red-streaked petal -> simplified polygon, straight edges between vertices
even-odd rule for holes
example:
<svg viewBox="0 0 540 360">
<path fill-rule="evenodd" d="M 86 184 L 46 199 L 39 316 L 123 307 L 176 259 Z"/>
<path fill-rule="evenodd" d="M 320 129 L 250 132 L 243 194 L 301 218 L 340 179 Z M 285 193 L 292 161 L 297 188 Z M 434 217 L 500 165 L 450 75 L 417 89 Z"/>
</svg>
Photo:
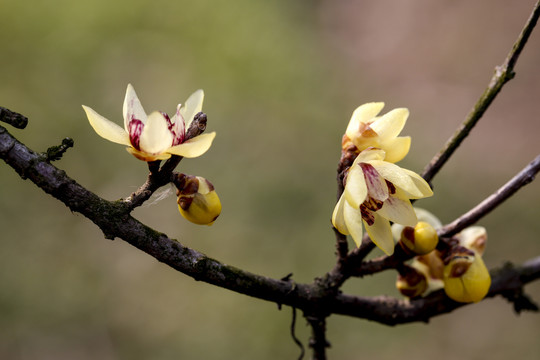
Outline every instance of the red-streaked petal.
<svg viewBox="0 0 540 360">
<path fill-rule="evenodd" d="M 359 165 L 363 172 L 367 189 L 368 196 L 376 200 L 384 201 L 389 197 L 388 187 L 384 179 L 371 164 L 367 163 L 360 163 Z"/>
<path fill-rule="evenodd" d="M 181 104 L 177 105 L 177 110 L 171 121 L 172 121 L 172 126 L 171 131 L 173 134 L 173 146 L 175 146 L 184 142 L 185 138 L 185 132 L 186 132 L 184 119 L 181 114 L 180 110 L 181 108 Z"/>
<path fill-rule="evenodd" d="M 194 118 L 195 115 L 202 110 L 202 108 L 204 97 L 204 92 L 201 88 L 192 94 L 186 101 L 184 105 L 180 110 L 180 112 L 185 122 L 185 126 L 186 132 Z"/>
<path fill-rule="evenodd" d="M 124 101 L 123 107 L 124 125 L 127 132 L 129 123 L 133 119 L 137 119 L 143 122 L 143 124 L 146 123 L 147 116 L 138 98 L 132 85 L 128 84 Z"/>
<path fill-rule="evenodd" d="M 128 127 L 129 136 L 131 144 L 135 149 L 140 150 L 140 138 L 144 125 L 141 120 L 136 119 L 134 119 L 129 122 Z"/>
</svg>

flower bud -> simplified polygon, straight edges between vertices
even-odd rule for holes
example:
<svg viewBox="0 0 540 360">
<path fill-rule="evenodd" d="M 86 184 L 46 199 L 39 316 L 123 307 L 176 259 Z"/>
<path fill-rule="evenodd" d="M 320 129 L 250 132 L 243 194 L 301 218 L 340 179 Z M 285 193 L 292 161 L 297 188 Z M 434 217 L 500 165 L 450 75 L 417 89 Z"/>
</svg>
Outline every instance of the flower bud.
<svg viewBox="0 0 540 360">
<path fill-rule="evenodd" d="M 477 302 L 483 299 L 488 293 L 491 283 L 490 275 L 486 267 L 480 254 L 472 252 L 466 252 L 460 251 L 451 255 L 448 262 L 444 268 L 444 289 L 447 296 L 456 301 L 466 303 L 473 302 Z"/>
<path fill-rule="evenodd" d="M 419 255 L 424 255 L 434 250 L 438 242 L 438 236 L 436 231 L 431 225 L 426 222 L 421 221 L 416 224 L 414 228 L 410 227 L 406 227 L 402 230 L 400 242 L 405 249 Z"/>
<path fill-rule="evenodd" d="M 480 226 L 472 226 L 466 228 L 454 237 L 459 240 L 460 245 L 468 249 L 472 250 L 481 255 L 483 254 L 486 246 L 487 240 L 487 233 L 485 228 Z"/>
<path fill-rule="evenodd" d="M 178 189 L 177 194 L 178 198 L 177 201 L 180 213 L 186 219 L 196 224 L 205 225 L 212 225 L 220 214 L 222 208 L 220 200 L 213 186 L 209 181 L 202 177 L 181 174 L 174 178 L 174 182 Z"/>
<path fill-rule="evenodd" d="M 407 297 L 412 298 L 419 296 L 425 292 L 428 286 L 426 277 L 424 273 L 418 269 L 408 265 L 404 265 L 399 271 L 398 277 L 396 281 L 396 287 L 400 292 L 403 295 Z"/>
</svg>

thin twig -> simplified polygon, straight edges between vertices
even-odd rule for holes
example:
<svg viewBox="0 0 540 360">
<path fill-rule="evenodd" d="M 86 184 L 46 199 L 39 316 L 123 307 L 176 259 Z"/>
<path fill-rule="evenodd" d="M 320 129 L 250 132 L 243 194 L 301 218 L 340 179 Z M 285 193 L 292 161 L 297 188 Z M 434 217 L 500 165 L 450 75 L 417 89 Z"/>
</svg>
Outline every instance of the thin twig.
<svg viewBox="0 0 540 360">
<path fill-rule="evenodd" d="M 472 209 L 451 223 L 444 226 L 438 230 L 439 237 L 446 237 L 454 235 L 466 227 L 475 223 L 481 218 L 486 215 L 510 197 L 520 189 L 534 180 L 535 176 L 540 170 L 540 155 L 539 155 L 508 182 Z"/>
<path fill-rule="evenodd" d="M 312 336 L 310 339 L 309 346 L 313 349 L 313 353 L 312 360 L 326 360 L 326 348 L 330 347 L 330 345 L 326 339 L 326 318 L 322 316 L 307 315 L 306 318 L 312 329 Z"/>
<path fill-rule="evenodd" d="M 495 72 L 487 88 L 477 102 L 465 120 L 441 150 L 430 162 L 425 168 L 422 173 L 423 178 L 428 182 L 430 182 L 470 132 L 483 115 L 502 88 L 504 84 L 514 77 L 514 67 L 528 39 L 540 16 L 540 0 L 536 4 L 527 22 L 504 62 L 501 66 L 496 67 Z"/>
<path fill-rule="evenodd" d="M 16 128 L 20 129 L 24 129 L 27 126 L 28 122 L 28 118 L 23 115 L 20 114 L 12 111 L 3 107 L 0 107 L 0 121 L 2 121 L 8 123 Z"/>
</svg>

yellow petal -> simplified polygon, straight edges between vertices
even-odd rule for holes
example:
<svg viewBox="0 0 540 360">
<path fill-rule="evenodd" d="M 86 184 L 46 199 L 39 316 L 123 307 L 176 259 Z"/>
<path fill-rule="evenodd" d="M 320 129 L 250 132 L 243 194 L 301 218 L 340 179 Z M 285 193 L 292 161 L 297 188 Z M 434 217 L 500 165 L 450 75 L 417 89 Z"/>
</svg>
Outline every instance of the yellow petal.
<svg viewBox="0 0 540 360">
<path fill-rule="evenodd" d="M 184 105 L 180 109 L 180 113 L 184 119 L 185 123 L 185 128 L 187 132 L 191 123 L 195 115 L 202 110 L 202 108 L 204 97 L 204 92 L 201 88 L 192 94 L 186 101 Z"/>
<path fill-rule="evenodd" d="M 403 128 L 409 115 L 408 109 L 404 108 L 398 108 L 391 111 L 382 116 L 372 123 L 370 126 L 379 136 L 382 142 L 392 139 L 396 138 L 399 134 Z"/>
<path fill-rule="evenodd" d="M 353 112 L 351 119 L 346 130 L 346 135 L 351 139 L 352 139 L 358 136 L 358 132 L 362 123 L 366 123 L 373 119 L 382 109 L 384 106 L 384 102 L 373 102 L 371 103 L 367 103 L 360 106 Z"/>
<path fill-rule="evenodd" d="M 128 84 L 125 97 L 123 106 L 124 126 L 127 132 L 129 121 L 133 118 L 140 120 L 144 123 L 146 123 L 147 117 L 146 113 L 143 108 L 132 85 Z"/>
<path fill-rule="evenodd" d="M 364 150 L 356 157 L 356 158 L 353 164 L 353 166 L 359 163 L 364 162 L 369 162 L 375 160 L 383 160 L 385 157 L 385 151 L 375 148 L 368 148 Z"/>
<path fill-rule="evenodd" d="M 170 148 L 173 140 L 173 136 L 168 127 L 167 122 L 162 113 L 156 112 L 152 112 L 149 116 L 140 136 L 140 151 L 151 154 L 159 154 Z"/>
<path fill-rule="evenodd" d="M 213 133 L 203 134 L 195 137 L 181 144 L 172 147 L 166 150 L 167 152 L 175 155 L 182 156 L 188 158 L 192 158 L 200 156 L 206 152 L 211 146 L 216 134 L 215 132 L 211 132 Z"/>
<path fill-rule="evenodd" d="M 82 105 L 83 108 L 91 125 L 98 135 L 112 142 L 113 142 L 125 145 L 130 145 L 129 137 L 126 131 L 116 124 L 107 119 L 100 115 L 89 107 Z"/>
<path fill-rule="evenodd" d="M 344 191 L 344 196 L 349 204 L 354 208 L 359 209 L 360 205 L 364 202 L 367 196 L 368 191 L 363 171 L 359 165 L 353 165 L 350 169 L 347 176 L 346 185 Z"/>
<path fill-rule="evenodd" d="M 366 230 L 369 235 L 371 239 L 384 253 L 388 255 L 392 255 L 394 251 L 394 240 L 392 235 L 391 228 L 389 221 L 378 214 L 378 211 L 374 213 L 374 223 L 370 226 L 366 223 L 365 223 Z"/>
<path fill-rule="evenodd" d="M 171 154 L 166 153 L 156 154 L 151 154 L 140 151 L 132 147 L 128 147 L 130 148 L 126 148 L 126 150 L 138 159 L 144 161 L 150 162 L 151 161 L 161 160 L 165 160 L 171 157 Z"/>
<path fill-rule="evenodd" d="M 355 243 L 359 248 L 360 244 L 361 246 L 363 233 L 362 228 L 362 222 L 363 224 L 361 213 L 359 209 L 350 206 L 347 201 L 344 201 L 343 206 L 343 213 L 346 226 L 347 229 L 353 239 Z"/>
<path fill-rule="evenodd" d="M 429 185 L 421 176 L 416 173 L 412 171 L 407 169 L 403 169 L 403 171 L 409 175 L 411 180 L 414 182 L 416 188 L 421 195 L 418 197 L 409 197 L 410 199 L 421 198 L 430 197 L 433 195 L 433 191 Z M 416 195 L 414 194 L 410 193 L 412 194 L 410 195 Z"/>
<path fill-rule="evenodd" d="M 383 177 L 397 187 L 403 190 L 409 198 L 414 199 L 422 198 L 430 196 L 433 194 L 427 182 L 417 174 L 409 170 L 400 167 L 394 164 L 384 161 L 374 160 L 370 162 Z"/>
<path fill-rule="evenodd" d="M 414 210 L 409 200 L 401 198 L 394 196 L 390 196 L 383 204 L 382 208 L 377 211 L 377 214 L 395 223 L 403 225 L 408 226 L 414 227 L 417 223 L 417 218 Z"/>
<path fill-rule="evenodd" d="M 344 217 L 344 204 L 346 201 L 343 195 L 342 195 L 338 201 L 334 209 L 332 216 L 332 223 L 335 228 L 342 234 L 345 235 L 349 235 L 349 230 L 348 232 Z"/>
<path fill-rule="evenodd" d="M 410 149 L 411 139 L 408 135 L 407 137 L 398 137 L 389 141 L 381 143 L 381 147 L 385 150 L 387 156 L 383 159 L 388 162 L 395 163 L 403 159 L 408 153 Z"/>
</svg>

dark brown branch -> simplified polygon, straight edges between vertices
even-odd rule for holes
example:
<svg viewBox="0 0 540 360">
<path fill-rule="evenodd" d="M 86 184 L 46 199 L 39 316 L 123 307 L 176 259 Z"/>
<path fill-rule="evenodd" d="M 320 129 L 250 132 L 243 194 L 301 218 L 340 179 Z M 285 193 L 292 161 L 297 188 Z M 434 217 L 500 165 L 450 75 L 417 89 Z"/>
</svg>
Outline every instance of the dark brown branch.
<svg viewBox="0 0 540 360">
<path fill-rule="evenodd" d="M 23 129 L 27 126 L 28 120 L 28 118 L 23 115 L 20 114 L 9 110 L 3 107 L 0 107 L 0 121 L 6 122 L 7 123 L 15 127 L 16 128 Z"/>
<path fill-rule="evenodd" d="M 481 96 L 463 123 L 440 151 L 423 170 L 422 175 L 427 182 L 431 182 L 433 178 L 448 160 L 461 143 L 468 135 L 472 129 L 480 119 L 491 104 L 506 82 L 510 80 L 515 76 L 514 67 L 526 43 L 540 16 L 540 0 L 536 4 L 527 22 L 504 62 L 501 66 L 496 67 L 495 72 L 487 88 Z"/>
<path fill-rule="evenodd" d="M 452 236 L 465 228 L 473 224 L 493 210 L 523 187 L 533 181 L 536 175 L 540 170 L 540 154 L 535 159 L 503 186 L 475 207 L 451 223 L 444 226 L 438 231 L 440 237 L 445 237 Z"/>
<path fill-rule="evenodd" d="M 327 287 L 327 282 L 319 280 L 312 284 L 300 284 L 285 280 L 279 280 L 251 273 L 220 262 L 192 249 L 143 224 L 131 216 L 123 201 L 107 201 L 90 192 L 46 160 L 43 156 L 34 152 L 18 141 L 4 128 L 0 126 L 0 157 L 24 179 L 29 179 L 47 193 L 61 201 L 72 211 L 81 213 L 95 223 L 108 239 L 120 238 L 173 268 L 195 279 L 253 297 L 302 309 L 306 314 L 327 315 L 335 313 L 370 319 L 384 323 L 395 323 L 417 321 L 450 311 L 454 305 L 442 296 L 423 299 L 409 304 L 403 301 L 384 298 L 362 298 L 339 294 L 336 287 Z M 521 286 L 540 277 L 540 259 L 513 270 L 505 270 L 494 276 L 491 296 L 506 290 L 516 289 L 516 283 Z"/>
<path fill-rule="evenodd" d="M 428 322 L 432 317 L 448 313 L 467 304 L 456 302 L 446 297 L 442 290 L 433 293 L 426 297 L 408 301 L 384 296 L 376 297 L 356 297 L 343 294 L 339 294 L 329 310 L 333 313 L 362 318 L 393 326 L 400 324 L 415 322 Z M 491 271 L 492 283 L 487 298 L 502 295 L 509 291 L 520 291 L 528 283 L 540 278 L 540 257 L 536 257 L 519 266 L 506 265 L 500 268 Z"/>
<path fill-rule="evenodd" d="M 310 325 L 312 329 L 312 335 L 310 339 L 309 346 L 313 349 L 313 353 L 312 360 L 326 360 L 326 348 L 330 347 L 330 343 L 326 339 L 326 318 L 323 316 L 305 315 L 306 319 Z"/>
</svg>

